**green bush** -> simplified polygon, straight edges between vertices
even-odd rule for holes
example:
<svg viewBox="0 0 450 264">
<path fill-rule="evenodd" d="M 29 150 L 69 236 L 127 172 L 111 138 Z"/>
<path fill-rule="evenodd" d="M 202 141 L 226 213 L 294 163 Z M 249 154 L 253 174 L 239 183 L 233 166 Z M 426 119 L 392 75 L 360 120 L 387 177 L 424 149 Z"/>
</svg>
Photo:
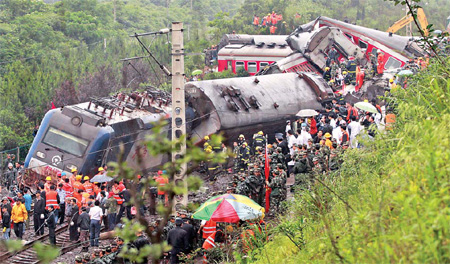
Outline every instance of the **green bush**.
<svg viewBox="0 0 450 264">
<path fill-rule="evenodd" d="M 328 263 L 340 262 L 357 263 L 446 263 L 450 261 L 450 239 L 449 235 L 450 205 L 450 138 L 448 134 L 450 127 L 450 80 L 442 66 L 431 64 L 429 68 L 408 81 L 408 89 L 397 91 L 390 100 L 394 100 L 397 106 L 397 121 L 393 131 L 379 134 L 377 141 L 365 142 L 365 149 L 347 151 L 342 169 L 332 177 L 328 175 L 322 179 L 323 184 L 316 184 L 310 192 L 295 196 L 281 225 L 294 226 L 302 223 L 306 224 L 294 233 L 294 237 L 298 237 L 302 229 L 305 246 L 299 249 L 289 239 L 285 232 L 279 230 L 271 242 L 267 243 L 255 263 L 268 263 L 267 258 L 272 263 L 309 263 L 313 262 Z M 280 254 L 289 248 L 295 254 Z"/>
</svg>

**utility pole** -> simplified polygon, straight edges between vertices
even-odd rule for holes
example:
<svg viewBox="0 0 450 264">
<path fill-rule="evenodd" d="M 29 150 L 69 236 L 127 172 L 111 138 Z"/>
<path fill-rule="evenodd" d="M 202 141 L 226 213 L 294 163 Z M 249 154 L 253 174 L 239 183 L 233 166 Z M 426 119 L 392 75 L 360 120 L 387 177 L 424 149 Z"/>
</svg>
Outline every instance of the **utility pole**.
<svg viewBox="0 0 450 264">
<path fill-rule="evenodd" d="M 183 22 L 172 22 L 172 102 L 172 140 L 177 139 L 186 134 L 185 112 L 184 69 L 184 55 L 183 32 Z M 174 184 L 180 185 L 184 185 L 185 192 L 183 195 L 175 196 L 173 211 L 187 206 L 188 197 L 187 190 L 187 183 L 186 178 L 187 164 L 182 164 L 179 172 L 174 175 Z M 176 151 L 172 153 L 172 162 L 184 155 L 186 150 L 186 139 L 184 139 L 182 143 Z"/>
</svg>

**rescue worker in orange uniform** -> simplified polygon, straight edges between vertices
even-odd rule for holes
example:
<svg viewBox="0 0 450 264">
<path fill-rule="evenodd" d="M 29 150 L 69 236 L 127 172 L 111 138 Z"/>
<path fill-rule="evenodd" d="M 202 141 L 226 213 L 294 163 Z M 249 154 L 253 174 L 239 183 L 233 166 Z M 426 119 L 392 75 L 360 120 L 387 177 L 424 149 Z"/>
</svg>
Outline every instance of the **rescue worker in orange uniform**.
<svg viewBox="0 0 450 264">
<path fill-rule="evenodd" d="M 101 190 L 101 188 L 99 187 L 97 182 L 94 182 L 93 187 L 93 191 L 95 196 L 99 195 L 98 194 Z"/>
<path fill-rule="evenodd" d="M 205 251 L 203 257 L 203 263 L 208 263 L 206 253 L 207 255 L 207 251 L 218 246 L 218 243 L 224 243 L 226 238 L 225 237 L 223 232 L 221 229 L 217 229 L 217 231 L 215 231 L 209 236 L 206 239 L 202 245 L 202 249 L 206 250 Z"/>
<path fill-rule="evenodd" d="M 259 17 L 256 15 L 254 15 L 253 22 L 254 27 L 255 26 L 259 26 Z"/>
<path fill-rule="evenodd" d="M 123 191 L 125 188 L 125 187 L 122 182 L 115 181 L 113 187 L 112 186 L 112 191 L 114 194 L 113 196 L 116 200 L 118 205 L 121 205 L 123 203 L 123 199 L 119 196 L 119 193 Z"/>
<path fill-rule="evenodd" d="M 77 175 L 75 181 L 72 185 L 72 186 L 74 190 L 74 192 L 78 192 L 78 190 L 83 190 L 84 192 L 84 187 L 82 183 L 81 184 L 82 175 Z"/>
<path fill-rule="evenodd" d="M 84 189 L 89 195 L 93 195 L 94 193 L 93 188 L 93 184 L 89 182 L 89 176 L 85 176 L 84 179 L 85 182 L 83 184 Z"/>
<path fill-rule="evenodd" d="M 277 27 L 275 26 L 270 26 L 270 34 L 275 34 Z"/>
<path fill-rule="evenodd" d="M 356 77 L 356 81 L 355 92 L 358 92 L 359 90 L 362 86 L 364 82 L 365 73 L 364 70 L 362 70 L 358 73 L 357 73 Z"/>
<path fill-rule="evenodd" d="M 49 206 L 53 206 L 54 210 L 54 212 L 53 214 L 55 218 L 55 222 L 57 222 L 59 213 L 60 206 L 59 208 L 60 200 L 58 194 L 54 185 L 51 185 L 50 187 L 50 191 L 46 192 L 46 210 L 48 210 Z"/>
<path fill-rule="evenodd" d="M 217 224 L 215 221 L 211 220 L 204 222 L 203 224 L 203 221 L 199 229 L 198 234 L 203 231 L 202 238 L 204 240 L 205 240 L 212 234 L 216 232 L 217 228 L 216 229 Z"/>
<path fill-rule="evenodd" d="M 47 176 L 46 179 L 46 181 L 44 185 L 44 190 L 47 194 L 50 190 L 50 186 L 52 185 L 51 180 L 53 179 L 49 176 Z"/>
<path fill-rule="evenodd" d="M 378 54 L 377 59 L 377 73 L 380 75 L 382 75 L 384 71 L 384 55 L 381 51 L 377 51 Z"/>
<path fill-rule="evenodd" d="M 63 189 L 65 192 L 66 198 L 70 198 L 73 197 L 73 192 L 74 192 L 73 188 L 70 184 L 70 180 L 66 178 L 64 181 L 63 185 Z"/>
<path fill-rule="evenodd" d="M 98 173 L 94 176 L 100 175 L 104 175 L 102 174 L 106 173 L 103 167 L 99 167 L 98 169 Z"/>
<path fill-rule="evenodd" d="M 57 174 L 57 185 L 56 183 L 57 187 L 60 183 L 63 184 L 64 182 L 62 179 L 62 174 L 63 173 L 59 172 Z"/>
<path fill-rule="evenodd" d="M 73 185 L 76 180 L 77 173 L 77 169 L 73 169 L 75 168 L 71 169 L 71 171 L 72 175 L 69 177 L 70 183 L 72 185 L 73 187 Z"/>
<path fill-rule="evenodd" d="M 166 193 L 163 188 L 164 188 L 167 183 L 169 182 L 168 178 L 163 175 L 163 171 L 159 170 L 158 172 L 158 176 L 154 178 L 155 180 L 158 184 L 157 188 L 158 190 L 158 197 L 161 201 L 165 201 L 166 204 L 168 201 L 165 196 Z"/>
<path fill-rule="evenodd" d="M 73 197 L 76 199 L 76 203 L 80 211 L 83 197 L 82 196 L 83 190 L 78 190 L 78 191 L 73 193 Z"/>
</svg>

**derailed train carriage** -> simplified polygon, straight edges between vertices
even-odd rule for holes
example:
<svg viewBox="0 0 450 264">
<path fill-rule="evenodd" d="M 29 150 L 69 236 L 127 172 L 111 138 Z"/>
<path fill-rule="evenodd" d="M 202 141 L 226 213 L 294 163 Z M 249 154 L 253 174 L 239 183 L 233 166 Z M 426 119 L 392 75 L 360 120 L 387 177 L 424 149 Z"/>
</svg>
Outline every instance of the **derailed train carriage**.
<svg viewBox="0 0 450 264">
<path fill-rule="evenodd" d="M 24 179 L 26 185 L 31 186 L 39 177 L 51 176 L 55 177 L 58 172 L 66 171 L 68 173 L 75 168 L 81 173 L 92 176 L 100 166 L 116 160 L 120 145 L 124 146 L 125 159 L 131 167 L 137 168 L 137 147 L 152 130 L 154 122 L 170 118 L 170 98 L 159 99 L 146 92 L 129 95 L 120 94 L 109 98 L 98 99 L 49 111 L 44 118 L 27 156 L 25 165 L 29 172 Z M 260 130 L 272 134 L 290 118 L 300 110 L 306 108 L 323 109 L 322 103 L 333 98 L 333 92 L 321 77 L 312 73 L 289 73 L 255 77 L 249 77 L 190 82 L 185 85 L 187 102 L 186 117 L 189 135 L 196 143 L 200 143 L 204 136 L 222 132 L 227 139 L 234 140 L 240 133 L 249 137 Z M 155 169 L 166 161 L 168 157 L 149 157 L 144 148 L 142 153 L 144 160 L 144 170 Z M 170 126 L 163 131 L 170 137 Z"/>
<path fill-rule="evenodd" d="M 156 122 L 169 118 L 170 109 L 170 98 L 159 92 L 145 92 L 127 95 L 121 93 L 109 98 L 95 98 L 91 101 L 50 110 L 42 120 L 40 127 L 27 156 L 24 167 L 28 169 L 24 181 L 26 185 L 31 186 L 40 176 L 50 176 L 55 177 L 58 172 L 65 172 L 69 173 L 74 169 L 85 175 L 94 175 L 99 167 L 111 161 L 116 161 L 122 145 L 124 158 L 130 166 L 137 168 L 137 148 L 145 137 L 152 132 L 152 128 Z M 155 167 L 168 159 L 164 157 L 149 158 L 147 152 L 144 147 L 140 152 L 144 159 L 144 167 L 149 168 Z M 163 132 L 169 134 L 168 128 Z"/>
<path fill-rule="evenodd" d="M 188 102 L 196 112 L 196 116 L 202 118 L 192 125 L 191 137 L 198 142 L 206 135 L 222 132 L 227 139 L 235 140 L 240 133 L 248 137 L 261 130 L 270 135 L 279 132 L 279 126 L 284 127 L 286 120 L 292 118 L 300 109 L 323 109 L 323 104 L 334 98 L 333 92 L 326 82 L 318 75 L 304 72 L 299 74 L 295 73 L 277 74 L 264 76 L 224 79 L 190 82 L 185 85 Z"/>
</svg>

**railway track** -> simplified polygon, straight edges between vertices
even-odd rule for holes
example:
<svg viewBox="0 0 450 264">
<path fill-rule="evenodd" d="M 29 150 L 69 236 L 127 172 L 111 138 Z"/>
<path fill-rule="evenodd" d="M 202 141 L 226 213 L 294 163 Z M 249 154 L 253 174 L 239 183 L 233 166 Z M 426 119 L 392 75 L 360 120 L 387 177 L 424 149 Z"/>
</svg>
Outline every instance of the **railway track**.
<svg viewBox="0 0 450 264">
<path fill-rule="evenodd" d="M 38 237 L 33 240 L 28 242 L 24 245 L 22 249 L 17 252 L 5 252 L 0 255 L 0 263 L 19 264 L 34 264 L 39 262 L 36 252 L 33 247 L 37 242 L 41 242 L 45 244 L 49 244 L 49 238 L 48 234 L 45 234 L 39 237 Z M 56 236 L 56 246 L 60 248 L 60 255 L 64 254 L 72 250 L 78 246 L 77 241 L 75 242 L 70 241 L 69 231 L 67 223 L 55 230 Z"/>
</svg>

